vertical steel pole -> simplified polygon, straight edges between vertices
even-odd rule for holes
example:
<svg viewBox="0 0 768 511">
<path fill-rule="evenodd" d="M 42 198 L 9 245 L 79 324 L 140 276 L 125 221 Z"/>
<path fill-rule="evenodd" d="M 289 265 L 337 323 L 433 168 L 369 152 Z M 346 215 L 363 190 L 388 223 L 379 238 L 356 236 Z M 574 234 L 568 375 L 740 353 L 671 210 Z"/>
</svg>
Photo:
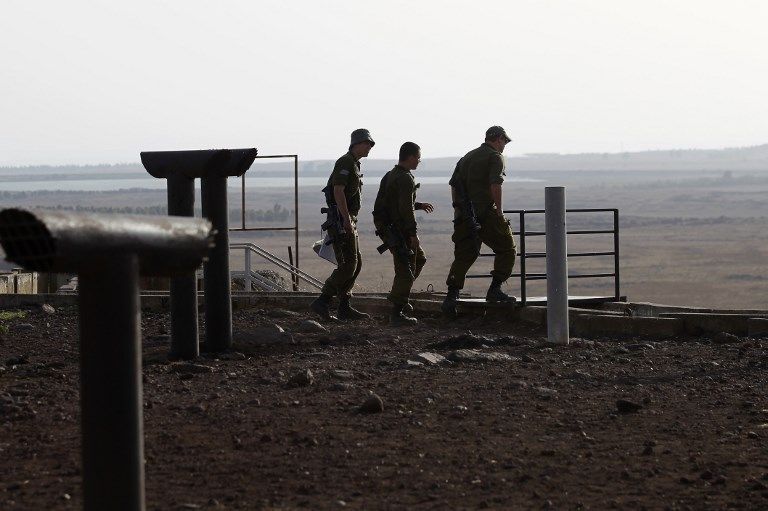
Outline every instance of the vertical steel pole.
<svg viewBox="0 0 768 511">
<path fill-rule="evenodd" d="M 521 275 L 520 277 L 521 281 L 521 304 L 525 306 L 527 299 L 527 292 L 526 285 L 527 281 L 526 276 L 526 245 L 525 212 L 521 211 L 519 214 L 520 218 L 520 233 L 521 257 L 520 261 Z"/>
<path fill-rule="evenodd" d="M 212 352 L 221 352 L 230 348 L 232 341 L 232 315 L 229 253 L 227 178 L 223 176 L 208 176 L 202 178 L 201 190 L 203 214 L 211 223 L 215 232 L 214 238 L 215 246 L 210 252 L 209 258 L 204 264 L 205 314 L 206 324 L 206 350 Z"/>
<path fill-rule="evenodd" d="M 252 291 L 252 284 L 251 261 L 251 256 L 250 249 L 247 245 L 244 249 L 244 289 L 247 293 Z"/>
<path fill-rule="evenodd" d="M 549 342 L 561 344 L 569 344 L 568 291 L 568 281 L 565 191 L 565 187 L 545 187 L 546 257 L 547 287 L 547 329 Z"/>
<path fill-rule="evenodd" d="M 614 224 L 614 288 L 615 300 L 619 301 L 621 297 L 620 290 L 620 254 L 619 231 L 619 213 L 618 209 L 613 210 Z"/>
<path fill-rule="evenodd" d="M 295 231 L 295 267 L 299 269 L 299 193 L 298 186 L 299 188 L 298 171 L 298 156 L 294 154 L 294 209 Z M 298 286 L 298 277 L 295 282 Z M 297 288 L 293 289 L 297 291 Z"/>
<path fill-rule="evenodd" d="M 138 260 L 134 254 L 110 257 L 108 268 L 83 270 L 79 275 L 82 433 L 84 510 L 91 511 L 110 509 L 117 511 L 144 511 L 144 484 L 140 330 L 140 308 L 138 278 Z"/>
<path fill-rule="evenodd" d="M 245 230 L 246 228 L 246 217 L 245 202 L 246 204 L 245 195 L 245 173 L 241 177 L 241 217 L 242 229 Z"/>
<path fill-rule="evenodd" d="M 194 271 L 187 274 L 171 278 L 170 285 L 171 331 L 171 340 L 170 357 L 176 359 L 193 359 L 199 356 L 198 308 L 197 302 L 196 275 Z M 194 203 L 195 199 L 194 180 L 179 174 L 168 175 L 167 181 L 168 211 L 169 216 L 194 217 Z"/>
</svg>

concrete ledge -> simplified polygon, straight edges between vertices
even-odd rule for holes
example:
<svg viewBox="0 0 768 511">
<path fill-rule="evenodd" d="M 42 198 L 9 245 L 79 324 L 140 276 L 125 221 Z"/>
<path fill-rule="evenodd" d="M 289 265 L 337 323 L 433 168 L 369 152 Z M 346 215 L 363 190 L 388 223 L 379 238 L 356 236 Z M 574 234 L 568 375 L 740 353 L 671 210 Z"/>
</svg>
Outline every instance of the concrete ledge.
<svg viewBox="0 0 768 511">
<path fill-rule="evenodd" d="M 659 316 L 663 318 L 676 318 L 682 320 L 685 326 L 685 331 L 691 335 L 714 334 L 725 332 L 745 337 L 748 333 L 748 327 L 747 322 L 750 316 L 739 314 L 705 313 L 688 313 L 674 312 L 672 313 L 661 313 Z"/>
<path fill-rule="evenodd" d="M 589 315 L 584 314 L 572 317 L 570 327 L 571 333 L 578 336 L 587 337 L 594 335 L 633 336 L 644 336 L 658 338 L 666 338 L 680 335 L 684 330 L 684 324 L 682 320 L 673 318 L 648 318 L 621 316 Z"/>
</svg>

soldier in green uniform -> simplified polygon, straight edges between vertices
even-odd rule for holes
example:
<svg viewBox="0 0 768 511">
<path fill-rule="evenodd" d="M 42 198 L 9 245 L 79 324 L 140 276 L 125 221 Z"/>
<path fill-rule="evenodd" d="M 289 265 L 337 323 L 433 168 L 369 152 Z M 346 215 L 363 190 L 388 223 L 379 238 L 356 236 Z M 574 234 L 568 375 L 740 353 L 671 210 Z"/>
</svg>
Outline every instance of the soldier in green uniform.
<svg viewBox="0 0 768 511">
<path fill-rule="evenodd" d="M 328 181 L 326 196 L 329 207 L 337 208 L 342 225 L 341 233 L 334 227 L 329 227 L 329 234 L 335 239 L 333 247 L 338 266 L 326 281 L 320 295 L 311 305 L 312 310 L 325 319 L 335 319 L 331 314 L 330 309 L 332 298 L 337 295 L 340 301 L 338 312 L 338 319 L 354 320 L 367 318 L 370 316 L 355 309 L 350 304 L 351 290 L 362 267 L 356 223 L 361 204 L 362 175 L 360 171 L 360 159 L 367 156 L 375 143 L 368 130 L 360 128 L 352 132 L 349 151 L 337 160 Z"/>
<path fill-rule="evenodd" d="M 377 232 L 392 253 L 395 273 L 388 299 L 394 304 L 390 320 L 391 326 L 402 326 L 417 323 L 417 319 L 404 314 L 412 310 L 409 301 L 410 292 L 415 280 L 419 275 L 426 261 L 417 233 L 417 225 L 415 217 L 415 210 L 422 210 L 428 213 L 433 211 L 433 204 L 416 202 L 416 191 L 418 187 L 411 172 L 419 166 L 421 156 L 420 147 L 412 142 L 406 142 L 400 147 L 398 164 L 382 178 L 373 211 L 374 221 Z"/>
<path fill-rule="evenodd" d="M 487 130 L 484 143 L 460 159 L 450 180 L 454 210 L 454 232 L 452 238 L 455 245 L 453 262 L 447 279 L 448 292 L 441 309 L 448 317 L 455 317 L 459 292 L 463 288 L 467 272 L 480 253 L 481 244 L 485 243 L 495 254 L 492 281 L 485 298 L 490 302 L 506 302 L 515 300 L 502 291 L 501 286 L 511 275 L 515 259 L 516 249 L 509 223 L 503 216 L 502 199 L 502 186 L 505 176 L 505 161 L 502 153 L 507 143 L 511 141 L 502 127 L 493 126 Z M 473 212 L 476 218 L 471 218 Z"/>
</svg>

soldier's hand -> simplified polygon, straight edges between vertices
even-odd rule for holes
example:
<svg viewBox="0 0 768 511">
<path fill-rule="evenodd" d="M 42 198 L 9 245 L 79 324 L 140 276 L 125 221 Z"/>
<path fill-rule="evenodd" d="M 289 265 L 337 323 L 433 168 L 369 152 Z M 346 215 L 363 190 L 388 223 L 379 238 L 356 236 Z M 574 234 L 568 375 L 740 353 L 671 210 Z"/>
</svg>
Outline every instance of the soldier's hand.
<svg viewBox="0 0 768 511">
<path fill-rule="evenodd" d="M 343 218 L 343 226 L 346 233 L 353 233 L 354 228 L 352 224 L 351 219 L 348 215 Z"/>
<path fill-rule="evenodd" d="M 419 240 L 418 236 L 410 236 L 409 239 L 409 244 L 411 249 L 415 251 L 416 250 L 417 250 L 420 244 L 420 240 Z"/>
<path fill-rule="evenodd" d="M 434 210 L 433 204 L 429 203 L 419 203 L 419 208 L 427 213 L 432 213 Z"/>
</svg>

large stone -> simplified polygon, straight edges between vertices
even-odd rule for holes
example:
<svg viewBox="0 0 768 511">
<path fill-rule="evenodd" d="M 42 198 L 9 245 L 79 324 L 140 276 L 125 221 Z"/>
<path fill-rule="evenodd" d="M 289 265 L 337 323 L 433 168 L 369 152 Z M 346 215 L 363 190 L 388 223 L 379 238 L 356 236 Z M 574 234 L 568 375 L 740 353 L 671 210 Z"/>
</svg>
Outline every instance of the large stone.
<svg viewBox="0 0 768 511">
<path fill-rule="evenodd" d="M 384 408 L 384 404 L 382 398 L 375 394 L 371 394 L 364 402 L 360 407 L 359 410 L 362 413 L 379 413 L 383 412 Z"/>
<path fill-rule="evenodd" d="M 448 360 L 459 363 L 466 362 L 470 363 L 481 362 L 494 362 L 520 360 L 518 357 L 512 357 L 506 354 L 498 352 L 484 352 L 472 349 L 460 349 L 450 353 L 447 358 Z"/>
<path fill-rule="evenodd" d="M 288 381 L 289 385 L 294 386 L 308 386 L 314 384 L 314 376 L 310 369 L 304 369 L 306 370 L 301 370 L 294 374 Z"/>
<path fill-rule="evenodd" d="M 431 352 L 423 352 L 418 354 L 416 358 L 420 361 L 424 363 L 432 365 L 436 365 L 450 362 L 446 358 L 439 354 Z"/>
<path fill-rule="evenodd" d="M 297 328 L 298 332 L 305 333 L 328 333 L 329 331 L 327 328 L 318 322 L 313 320 L 306 320 L 301 322 Z"/>
</svg>

